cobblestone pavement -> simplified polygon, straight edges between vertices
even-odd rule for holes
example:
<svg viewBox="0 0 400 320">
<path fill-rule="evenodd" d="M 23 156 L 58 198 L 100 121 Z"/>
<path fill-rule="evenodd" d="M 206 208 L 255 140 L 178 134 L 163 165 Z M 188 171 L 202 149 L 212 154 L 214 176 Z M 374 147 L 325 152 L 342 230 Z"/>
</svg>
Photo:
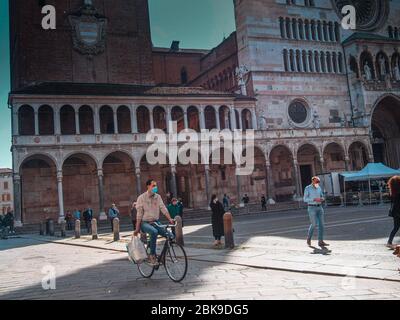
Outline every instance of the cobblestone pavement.
<svg viewBox="0 0 400 320">
<path fill-rule="evenodd" d="M 0 242 L 0 263 L 2 271 L 0 275 L 0 299 L 76 299 L 80 300 L 97 299 L 196 299 L 204 300 L 217 299 L 386 299 L 400 299 L 400 282 L 359 279 L 344 277 L 313 275 L 294 272 L 273 271 L 221 263 L 190 261 L 188 275 L 182 284 L 176 284 L 168 279 L 163 269 L 159 270 L 151 280 L 141 278 L 135 266 L 128 261 L 125 253 L 100 249 L 80 247 L 51 243 L 44 243 L 29 239 L 13 239 Z M 50 268 L 54 268 L 56 275 L 56 290 L 42 290 L 42 280 L 45 274 L 41 272 Z"/>
</svg>

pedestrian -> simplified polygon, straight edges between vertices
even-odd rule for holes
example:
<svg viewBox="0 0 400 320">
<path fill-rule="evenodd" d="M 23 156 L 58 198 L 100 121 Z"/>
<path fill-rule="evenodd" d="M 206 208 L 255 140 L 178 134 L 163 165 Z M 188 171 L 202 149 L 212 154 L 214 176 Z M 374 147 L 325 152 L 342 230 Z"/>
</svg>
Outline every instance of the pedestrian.
<svg viewBox="0 0 400 320">
<path fill-rule="evenodd" d="M 215 239 L 214 246 L 217 246 L 222 244 L 221 239 L 222 236 L 224 236 L 224 232 L 223 217 L 225 212 L 224 208 L 222 204 L 218 199 L 216 195 L 212 195 L 210 206 L 212 211 L 212 227 L 214 239 Z"/>
<path fill-rule="evenodd" d="M 83 213 L 83 217 L 85 222 L 86 230 L 87 228 L 87 233 L 90 234 L 91 232 L 91 222 L 93 218 L 93 210 L 89 207 L 87 207 Z"/>
<path fill-rule="evenodd" d="M 396 234 L 400 228 L 400 176 L 393 176 L 388 182 L 389 191 L 391 200 L 391 207 L 389 212 L 389 216 L 393 218 L 393 225 L 394 223 L 393 229 L 390 234 L 387 246 L 388 247 L 394 250 L 396 247 L 396 245 L 393 245 L 393 241 Z"/>
<path fill-rule="evenodd" d="M 308 246 L 311 246 L 311 242 L 315 227 L 318 225 L 318 244 L 322 249 L 330 245 L 324 242 L 324 215 L 323 202 L 325 201 L 324 197 L 323 192 L 320 186 L 320 178 L 316 176 L 312 178 L 312 183 L 305 188 L 304 195 L 304 201 L 308 206 L 308 213 L 311 223 L 308 233 L 307 242 Z"/>
<path fill-rule="evenodd" d="M 138 202 L 134 201 L 131 206 L 131 212 L 130 210 L 131 216 L 131 221 L 133 226 L 133 230 L 136 230 L 137 213 L 137 211 L 136 207 L 137 203 Z"/>
<path fill-rule="evenodd" d="M 112 232 L 114 231 L 113 224 L 114 219 L 119 217 L 119 211 L 115 204 L 113 203 L 111 207 L 108 212 L 108 216 L 111 224 L 111 228 Z"/>
<path fill-rule="evenodd" d="M 136 228 L 134 233 L 135 238 L 141 231 L 144 233 L 150 235 L 150 253 L 148 261 L 152 265 L 157 265 L 156 252 L 157 238 L 159 234 L 165 237 L 174 238 L 174 236 L 164 228 L 160 226 L 160 210 L 168 220 L 170 224 L 175 224 L 169 213 L 161 197 L 158 193 L 157 181 L 150 179 L 146 182 L 147 191 L 138 197 L 136 206 L 137 214 Z"/>
<path fill-rule="evenodd" d="M 67 211 L 66 215 L 65 216 L 65 220 L 67 224 L 67 230 L 73 230 L 73 216 L 70 211 Z"/>
<path fill-rule="evenodd" d="M 14 215 L 12 211 L 8 211 L 6 215 L 5 214 L 5 219 L 7 224 L 9 227 L 10 234 L 11 233 L 15 233 L 14 226 Z"/>
<path fill-rule="evenodd" d="M 230 198 L 226 195 L 228 194 L 224 194 L 223 201 L 224 210 L 227 211 L 229 211 L 230 207 Z"/>
<path fill-rule="evenodd" d="M 180 216 L 181 211 L 181 207 L 179 202 L 178 199 L 174 198 L 173 198 L 171 202 L 172 203 L 167 206 L 167 209 L 172 219 L 174 219 L 178 216 Z M 175 236 L 175 228 L 173 228 L 172 231 Z"/>
<path fill-rule="evenodd" d="M 261 198 L 261 203 L 262 209 L 263 211 L 267 211 L 267 204 L 265 196 L 263 195 Z"/>
<path fill-rule="evenodd" d="M 74 216 L 75 220 L 80 220 L 81 218 L 81 212 L 77 209 L 75 209 L 74 212 Z"/>
<path fill-rule="evenodd" d="M 249 208 L 248 203 L 249 205 L 250 200 L 247 194 L 246 193 L 242 199 L 243 202 L 246 209 L 247 213 L 249 212 Z"/>
</svg>

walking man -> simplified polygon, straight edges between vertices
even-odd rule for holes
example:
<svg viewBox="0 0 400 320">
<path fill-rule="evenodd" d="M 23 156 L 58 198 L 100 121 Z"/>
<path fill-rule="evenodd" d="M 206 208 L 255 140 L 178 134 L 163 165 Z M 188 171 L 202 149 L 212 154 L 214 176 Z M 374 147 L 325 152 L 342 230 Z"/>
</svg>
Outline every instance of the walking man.
<svg viewBox="0 0 400 320">
<path fill-rule="evenodd" d="M 304 193 L 304 202 L 308 204 L 308 212 L 311 223 L 309 228 L 307 242 L 308 246 L 311 246 L 311 242 L 315 227 L 316 227 L 318 223 L 318 244 L 322 249 L 330 245 L 324 242 L 324 215 L 323 202 L 325 201 L 324 197 L 323 192 L 320 186 L 320 178 L 316 176 L 312 178 L 312 184 L 306 187 Z"/>
<path fill-rule="evenodd" d="M 89 206 L 83 213 L 83 217 L 85 222 L 86 230 L 87 228 L 87 233 L 90 234 L 91 232 L 91 223 L 93 216 L 93 211 Z"/>
<path fill-rule="evenodd" d="M 157 238 L 159 234 L 165 237 L 174 237 L 170 233 L 160 226 L 160 210 L 168 220 L 170 224 L 175 224 L 169 213 L 161 197 L 158 193 L 158 189 L 157 182 L 152 179 L 146 181 L 147 191 L 138 197 L 136 206 L 137 212 L 137 218 L 136 229 L 133 236 L 137 236 L 142 230 L 142 232 L 150 235 L 150 251 L 149 260 L 150 264 L 157 265 L 156 256 L 156 246 Z"/>
<path fill-rule="evenodd" d="M 262 209 L 263 211 L 267 211 L 267 204 L 265 196 L 263 195 L 261 198 L 261 203 Z"/>
<path fill-rule="evenodd" d="M 226 212 L 229 211 L 230 207 L 230 203 L 229 205 L 230 200 L 228 196 L 226 195 L 228 194 L 224 194 L 223 201 L 223 205 L 224 209 Z"/>
</svg>

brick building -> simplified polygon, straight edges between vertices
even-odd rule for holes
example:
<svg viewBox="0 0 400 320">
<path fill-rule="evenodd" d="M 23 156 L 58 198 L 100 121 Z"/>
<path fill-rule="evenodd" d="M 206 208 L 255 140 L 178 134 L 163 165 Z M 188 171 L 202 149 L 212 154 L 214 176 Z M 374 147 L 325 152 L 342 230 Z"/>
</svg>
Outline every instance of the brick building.
<svg viewBox="0 0 400 320">
<path fill-rule="evenodd" d="M 345 1 L 315 0 L 235 0 L 235 10 L 237 30 L 213 50 L 180 49 L 177 41 L 169 48 L 152 48 L 147 0 L 94 1 L 46 1 L 47 4 L 57 3 L 58 29 L 46 31 L 40 28 L 42 1 L 28 0 L 10 0 L 12 87 L 9 102 L 12 108 L 13 168 L 16 220 L 29 224 L 50 217 L 63 219 L 64 211 L 91 205 L 102 218 L 107 207 L 114 201 L 124 214 L 128 214 L 130 202 L 143 190 L 146 179 L 152 177 L 159 181 L 161 196 L 170 191 L 183 198 L 186 207 L 205 208 L 211 193 L 228 193 L 236 204 L 244 193 L 248 193 L 253 202 L 265 193 L 271 201 L 287 201 L 299 196 L 312 175 L 327 172 L 361 169 L 368 161 L 382 161 L 393 167 L 400 167 L 399 82 L 400 78 L 398 53 L 399 39 L 399 3 L 367 0 L 369 10 L 359 10 L 359 29 L 355 32 L 341 30 L 339 12 Z M 152 127 L 167 131 L 168 120 L 177 120 L 179 132 L 189 128 L 198 131 L 205 129 L 255 129 L 255 171 L 249 176 L 235 176 L 236 164 L 206 165 L 149 165 L 145 155 L 149 145 L 145 135 Z"/>
<path fill-rule="evenodd" d="M 5 214 L 13 210 L 13 174 L 12 169 L 0 169 L 0 214 Z"/>
</svg>

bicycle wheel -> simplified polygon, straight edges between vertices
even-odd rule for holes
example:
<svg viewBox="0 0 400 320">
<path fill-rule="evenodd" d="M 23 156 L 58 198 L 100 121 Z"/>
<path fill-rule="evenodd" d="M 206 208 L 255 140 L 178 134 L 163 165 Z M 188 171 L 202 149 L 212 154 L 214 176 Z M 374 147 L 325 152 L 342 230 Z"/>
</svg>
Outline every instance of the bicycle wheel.
<svg viewBox="0 0 400 320">
<path fill-rule="evenodd" d="M 188 264 L 187 259 L 186 253 L 183 247 L 174 242 L 169 242 L 168 247 L 165 253 L 164 262 L 164 266 L 169 277 L 172 281 L 177 282 L 181 282 L 185 278 L 187 271 Z"/>
<path fill-rule="evenodd" d="M 154 265 L 150 265 L 147 261 L 143 261 L 142 263 L 137 264 L 138 266 L 139 273 L 145 278 L 151 278 L 154 273 L 155 269 L 155 267 Z M 146 245 L 145 244 L 147 253 L 149 256 L 149 251 L 150 251 L 149 247 Z"/>
</svg>

